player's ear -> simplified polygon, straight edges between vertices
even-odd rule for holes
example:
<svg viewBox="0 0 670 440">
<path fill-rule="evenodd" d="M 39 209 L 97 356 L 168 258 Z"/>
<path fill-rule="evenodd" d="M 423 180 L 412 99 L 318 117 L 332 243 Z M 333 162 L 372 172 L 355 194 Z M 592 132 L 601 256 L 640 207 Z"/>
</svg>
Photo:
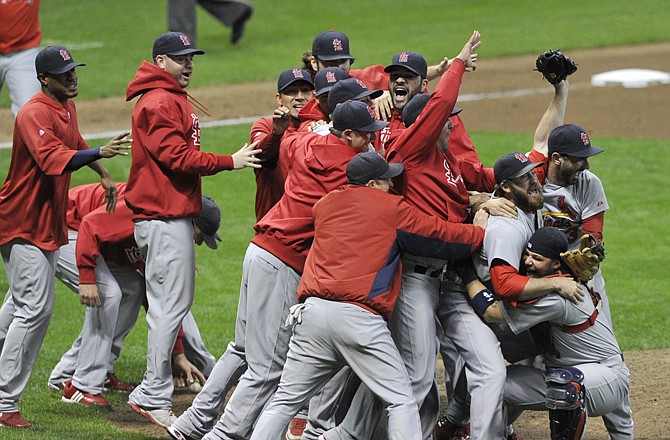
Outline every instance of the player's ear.
<svg viewBox="0 0 670 440">
<path fill-rule="evenodd" d="M 428 79 L 424 79 L 426 78 L 422 79 L 421 88 L 421 92 L 425 92 L 427 89 L 428 83 Z"/>
<path fill-rule="evenodd" d="M 560 164 L 562 161 L 562 157 L 559 153 L 555 152 L 553 153 L 552 154 L 550 160 L 556 164 L 554 165 L 560 165 Z"/>
<path fill-rule="evenodd" d="M 309 58 L 309 61 L 311 65 L 313 70 L 316 72 L 318 72 L 318 62 L 315 56 L 311 55 Z"/>
<path fill-rule="evenodd" d="M 276 100 L 278 105 L 281 106 L 281 102 L 280 97 L 281 99 L 280 93 L 276 93 Z"/>
</svg>

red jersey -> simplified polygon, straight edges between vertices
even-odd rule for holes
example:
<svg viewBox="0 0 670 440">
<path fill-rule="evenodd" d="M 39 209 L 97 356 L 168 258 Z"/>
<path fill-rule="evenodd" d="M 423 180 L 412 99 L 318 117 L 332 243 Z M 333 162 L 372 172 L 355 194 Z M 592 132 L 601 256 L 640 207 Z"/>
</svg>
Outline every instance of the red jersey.
<svg viewBox="0 0 670 440">
<path fill-rule="evenodd" d="M 321 136 L 305 132 L 300 138 L 307 140 L 292 152 L 291 165 L 286 180 L 284 197 L 254 226 L 257 234 L 252 240 L 253 243 L 271 253 L 298 272 L 302 273 L 305 260 L 313 239 L 314 227 L 312 217 L 312 208 L 316 202 L 329 192 L 346 183 L 346 164 L 358 153 L 334 135 Z M 291 139 L 299 138 L 297 132 Z"/>
<path fill-rule="evenodd" d="M 232 156 L 200 151 L 200 130 L 198 117 L 188 100 L 186 91 L 166 72 L 153 64 L 143 61 L 134 78 L 127 87 L 126 96 L 127 101 L 141 95 L 132 113 L 132 160 L 126 195 L 127 204 L 135 213 L 135 219 L 147 219 L 197 217 L 201 212 L 201 175 L 211 175 L 223 170 L 233 169 Z"/>
<path fill-rule="evenodd" d="M 349 78 L 354 78 L 358 79 L 364 83 L 368 89 L 373 90 L 379 89 L 384 90 L 388 90 L 389 74 L 390 73 L 384 72 L 385 66 L 379 65 L 374 65 L 359 69 L 351 69 L 348 73 Z"/>
<path fill-rule="evenodd" d="M 95 271 L 97 265 L 96 260 L 98 256 L 102 256 L 106 262 L 111 262 L 123 267 L 129 267 L 144 273 L 145 260 L 134 238 L 134 232 L 133 213 L 126 204 L 124 199 L 119 199 L 114 212 L 108 213 L 104 205 L 87 214 L 82 218 L 76 244 L 76 259 L 81 284 L 96 284 Z"/>
<path fill-rule="evenodd" d="M 41 42 L 42 33 L 39 26 L 38 11 L 39 13 L 40 0 L 24 1 L 5 1 L 0 2 L 0 32 L 0 54 L 6 55 L 13 52 L 30 48 L 38 47 Z"/>
<path fill-rule="evenodd" d="M 484 167 L 481 163 L 475 164 L 461 160 L 453 155 L 450 148 L 443 153 L 436 144 L 449 117 L 457 98 L 465 65 L 457 60 L 442 76 L 428 102 L 414 124 L 402 131 L 397 131 L 398 135 L 389 142 L 386 154 L 389 162 L 403 162 L 406 171 L 394 180 L 394 189 L 407 197 L 408 202 L 428 215 L 437 215 L 441 218 L 452 222 L 461 223 L 466 219 L 469 202 L 468 189 L 482 191 L 491 191 L 496 184 L 492 169 Z"/>
<path fill-rule="evenodd" d="M 106 192 L 100 183 L 95 183 L 78 186 L 70 189 L 68 193 L 68 208 L 66 216 L 68 229 L 78 231 L 80 224 L 82 218 L 89 213 L 105 204 L 105 200 Z M 126 183 L 120 183 L 116 182 L 115 185 L 117 189 L 119 199 L 125 196 Z"/>
<path fill-rule="evenodd" d="M 481 245 L 484 235 L 484 229 L 478 226 L 449 223 L 424 214 L 404 201 L 402 197 L 385 193 L 381 190 L 365 186 L 345 185 L 322 198 L 313 208 L 315 234 L 298 290 L 298 297 L 300 301 L 312 296 L 355 303 L 389 320 L 399 293 L 401 274 L 400 253 L 405 250 L 417 255 L 447 259 L 461 259 L 467 257 Z M 420 238 L 421 246 L 416 246 L 416 238 Z"/>
<path fill-rule="evenodd" d="M 254 123 L 250 132 L 250 143 L 260 141 L 256 148 L 264 151 L 255 157 L 261 159 L 262 168 L 254 169 L 256 180 L 256 196 L 255 203 L 256 221 L 260 220 L 281 198 L 284 193 L 284 185 L 289 165 L 286 156 L 281 154 L 280 145 L 282 139 L 285 135 L 289 135 L 297 130 L 296 126 L 291 124 L 281 137 L 272 135 L 273 123 L 273 118 L 261 118 Z"/>
<path fill-rule="evenodd" d="M 71 99 L 64 105 L 40 91 L 27 102 L 17 115 L 14 127 L 12 157 L 6 181 L 0 190 L 0 244 L 4 244 L 16 238 L 22 238 L 47 251 L 54 251 L 67 242 L 66 215 L 70 174 L 63 174 L 66 166 L 77 150 L 87 149 L 88 146 L 79 133 L 75 104 Z"/>
</svg>

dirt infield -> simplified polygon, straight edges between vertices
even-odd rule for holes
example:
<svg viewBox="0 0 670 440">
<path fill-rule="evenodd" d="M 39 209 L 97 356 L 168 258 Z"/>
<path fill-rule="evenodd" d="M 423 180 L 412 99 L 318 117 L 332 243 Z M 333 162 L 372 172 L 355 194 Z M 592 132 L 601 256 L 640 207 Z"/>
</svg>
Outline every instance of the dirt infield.
<svg viewBox="0 0 670 440">
<path fill-rule="evenodd" d="M 669 109 L 670 85 L 650 87 L 646 89 L 594 88 L 589 85 L 592 74 L 623 68 L 641 68 L 670 71 L 670 43 L 570 52 L 570 56 L 579 63 L 579 71 L 570 78 L 571 89 L 566 121 L 584 126 L 592 136 L 616 136 L 670 139 Z M 501 59 L 482 59 L 476 72 L 467 76 L 461 90 L 462 101 L 457 105 L 465 109 L 461 116 L 469 130 L 524 132 L 532 133 L 554 90 L 542 80 L 539 73 L 533 71 L 535 56 L 520 56 Z M 626 360 L 632 372 L 632 398 L 637 439 L 670 439 L 670 407 L 666 372 L 670 370 L 670 349 L 626 353 Z M 188 89 L 190 93 L 210 109 L 212 117 L 203 117 L 202 121 L 269 114 L 274 105 L 275 82 Z M 93 101 L 77 101 L 81 132 L 94 133 L 129 129 L 132 103 L 125 103 L 122 98 L 109 98 Z M 125 429 L 144 432 L 149 438 L 167 438 L 166 434 L 143 420 L 124 404 L 114 406 L 109 418 Z M 546 413 L 525 413 L 514 426 L 527 440 L 549 438 Z M 1 109 L 0 114 L 0 143 L 11 141 L 13 120 L 8 109 Z M 600 419 L 592 419 L 588 427 L 587 438 L 600 440 L 608 438 Z M 177 394 L 174 401 L 176 414 L 180 414 L 190 403 L 193 395 Z"/>
</svg>

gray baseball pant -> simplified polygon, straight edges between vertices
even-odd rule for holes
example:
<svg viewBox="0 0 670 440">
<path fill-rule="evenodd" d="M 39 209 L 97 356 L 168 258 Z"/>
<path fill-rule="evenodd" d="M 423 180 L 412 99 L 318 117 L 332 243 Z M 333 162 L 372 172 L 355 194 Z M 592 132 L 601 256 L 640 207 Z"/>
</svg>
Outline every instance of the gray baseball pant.
<svg viewBox="0 0 670 440">
<path fill-rule="evenodd" d="M 245 356 L 248 366 L 226 406 L 222 417 L 203 439 L 237 439 L 250 437 L 255 423 L 265 406 L 277 390 L 286 358 L 291 331 L 284 326 L 290 307 L 297 303 L 297 289 L 300 278 L 297 272 L 270 253 L 250 242 L 244 261 L 238 311 L 238 322 L 244 322 L 244 342 Z M 239 316 L 241 310 L 244 316 Z"/>
<path fill-rule="evenodd" d="M 182 322 L 193 302 L 195 282 L 195 265 L 194 224 L 191 218 L 164 220 L 144 220 L 135 222 L 135 239 L 146 260 L 145 278 L 148 309 L 146 317 L 148 330 L 147 370 L 141 383 L 130 394 L 129 401 L 142 407 L 153 409 L 168 409 L 172 407 L 172 399 L 173 387 L 171 363 L 172 350 Z"/>
<path fill-rule="evenodd" d="M 6 54 L 0 54 L 0 90 L 3 84 L 7 85 L 11 102 L 11 112 L 15 116 L 20 108 L 41 89 L 37 76 L 35 68 L 35 59 L 40 50 L 39 46 Z"/>
<path fill-rule="evenodd" d="M 386 322 L 382 317 L 353 304 L 325 300 L 318 298 L 307 298 L 301 324 L 296 325 L 279 387 L 274 398 L 260 418 L 250 440 L 277 440 L 290 420 L 310 397 L 329 381 L 335 372 L 347 364 L 375 395 L 379 397 L 388 411 L 389 439 L 406 440 L 421 439 L 418 409 L 403 362 L 392 338 Z"/>
<path fill-rule="evenodd" d="M 633 438 L 634 427 L 631 410 L 629 393 L 630 385 L 630 372 L 619 356 L 617 356 L 599 364 L 592 363 L 575 365 L 584 375 L 584 384 L 586 392 L 586 412 L 589 417 L 602 416 L 605 425 L 612 440 L 629 440 Z M 509 365 L 508 370 L 504 396 L 505 403 L 508 408 L 511 424 L 525 410 L 547 411 L 545 402 L 546 394 L 545 372 L 531 366 L 515 365 Z"/>
<path fill-rule="evenodd" d="M 58 255 L 58 251 L 45 251 L 22 239 L 15 239 L 0 247 L 9 286 L 6 296 L 0 311 L 0 412 L 9 412 L 18 411 L 18 405 L 23 391 L 28 383 L 47 331 L 53 310 L 55 297 L 54 275 L 56 262 Z"/>
<path fill-rule="evenodd" d="M 237 0 L 168 0 L 167 7 L 167 11 L 168 27 L 170 31 L 174 31 L 181 32 L 187 35 L 193 46 L 197 46 L 196 17 L 196 3 L 198 3 L 224 25 L 230 27 L 252 6 L 248 2 Z"/>
</svg>

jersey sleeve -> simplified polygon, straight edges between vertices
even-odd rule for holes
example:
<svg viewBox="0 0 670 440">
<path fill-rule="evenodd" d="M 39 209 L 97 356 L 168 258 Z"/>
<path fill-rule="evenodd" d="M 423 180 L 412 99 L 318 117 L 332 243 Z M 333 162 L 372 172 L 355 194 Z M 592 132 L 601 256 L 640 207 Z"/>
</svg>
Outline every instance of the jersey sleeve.
<svg viewBox="0 0 670 440">
<path fill-rule="evenodd" d="M 579 189 L 582 208 L 581 218 L 584 219 L 591 217 L 601 212 L 605 211 L 609 208 L 602 183 L 596 175 L 587 170 L 583 172 L 584 176 L 584 183 L 580 185 Z"/>
<path fill-rule="evenodd" d="M 30 111 L 21 112 L 17 116 L 18 120 L 16 126 L 19 131 L 24 144 L 40 169 L 46 174 L 50 176 L 58 176 L 63 174 L 66 166 L 76 153 L 80 147 L 79 142 L 77 145 L 67 146 L 57 137 L 54 131 L 53 126 L 48 115 L 50 109 L 45 107 L 41 108 L 33 106 Z"/>
<path fill-rule="evenodd" d="M 468 257 L 481 246 L 484 234 L 484 229 L 470 224 L 454 223 L 444 221 L 434 216 L 428 216 L 401 199 L 398 210 L 397 236 L 401 249 L 414 255 L 446 259 L 462 259 Z"/>
<path fill-rule="evenodd" d="M 509 326 L 516 335 L 530 328 L 539 323 L 556 321 L 566 315 L 566 302 L 556 294 L 549 294 L 535 301 L 527 303 L 518 303 L 516 307 L 510 304 L 501 304 L 501 310 Z"/>
<path fill-rule="evenodd" d="M 515 268 L 518 272 L 524 247 L 527 241 L 526 235 L 524 231 L 520 226 L 520 222 L 516 219 L 509 219 L 501 217 L 492 217 L 489 221 L 484 240 L 484 248 L 486 252 L 489 269 L 491 268 L 494 260 L 498 259 L 503 261 Z"/>
<path fill-rule="evenodd" d="M 528 156 L 532 163 L 541 163 L 545 164 L 534 169 L 539 182 L 543 184 L 546 177 L 548 166 L 548 158 L 538 151 L 533 149 Z"/>
<path fill-rule="evenodd" d="M 276 136 L 272 134 L 273 129 L 272 118 L 262 118 L 253 123 L 250 133 L 250 143 L 259 142 L 256 148 L 263 151 L 255 157 L 261 159 L 261 164 L 274 161 L 279 155 L 280 142 L 283 136 Z"/>
<path fill-rule="evenodd" d="M 403 162 L 407 168 L 420 165 L 424 159 L 432 150 L 449 118 L 457 99 L 465 67 L 464 63 L 456 60 L 442 76 L 425 107 L 413 124 L 388 144 L 387 157 L 390 162 Z"/>
<path fill-rule="evenodd" d="M 152 157 L 166 168 L 171 170 L 190 174 L 211 175 L 223 170 L 232 170 L 234 166 L 232 155 L 219 155 L 208 152 L 204 152 L 190 146 L 189 140 L 185 138 L 183 127 L 184 123 L 181 119 L 182 113 L 176 108 L 172 108 L 167 102 L 160 102 L 150 111 L 145 111 L 147 119 L 147 137 L 148 141 L 145 146 Z"/>
</svg>

